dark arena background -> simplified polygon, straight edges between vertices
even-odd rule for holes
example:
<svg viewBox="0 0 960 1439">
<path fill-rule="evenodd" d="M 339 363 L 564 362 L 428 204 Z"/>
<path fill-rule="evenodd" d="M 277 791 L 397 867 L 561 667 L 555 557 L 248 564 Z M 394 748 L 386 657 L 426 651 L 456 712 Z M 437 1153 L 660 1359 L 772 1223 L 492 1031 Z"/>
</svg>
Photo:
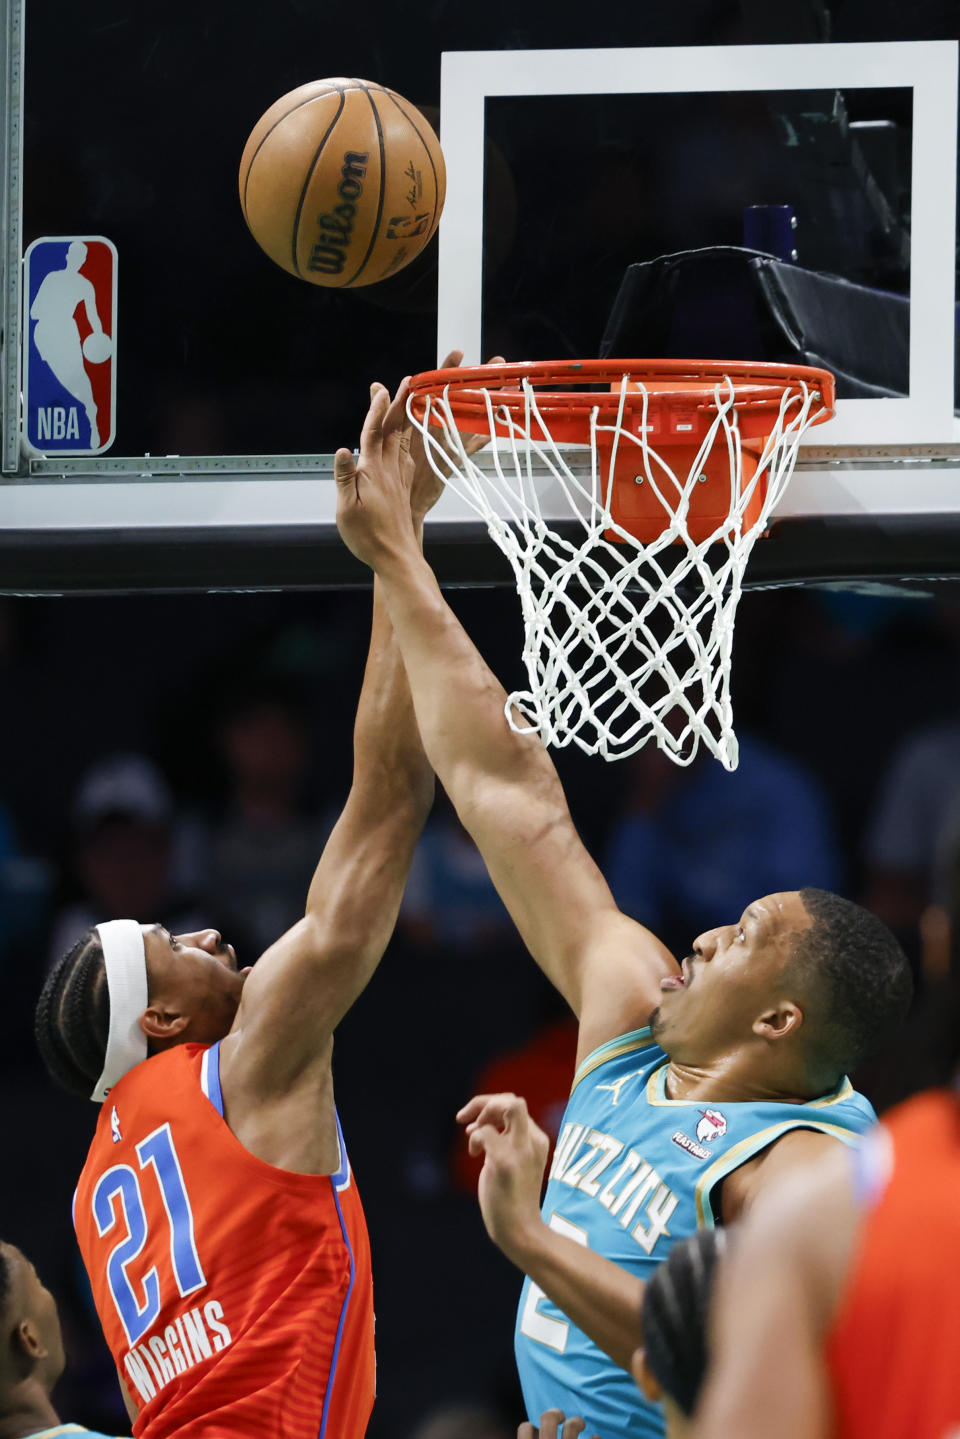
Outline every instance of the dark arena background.
<svg viewBox="0 0 960 1439">
<path fill-rule="evenodd" d="M 929 206 L 928 92 L 916 43 L 957 40 L 957 8 L 946 0 L 683 1 L 667 7 L 375 0 L 362 11 L 295 0 L 6 2 L 4 469 L 0 495 L 0 1077 L 3 1122 L 0 1236 L 22 1247 L 59 1299 L 69 1354 L 56 1404 L 64 1418 L 119 1434 L 128 1424 L 72 1236 L 69 1203 L 98 1111 L 53 1089 L 33 1046 L 32 1010 L 49 965 L 94 920 L 133 913 L 180 931 L 215 924 L 248 964 L 300 914 L 310 875 L 350 784 L 352 724 L 369 634 L 370 579 L 336 539 L 330 456 L 357 442 L 373 378 L 392 387 L 457 343 L 520 360 L 642 353 L 823 363 L 838 375 L 841 439 L 824 430 L 797 469 L 798 502 L 759 544 L 736 625 L 732 696 L 742 764 L 729 775 L 709 756 L 682 771 L 651 747 L 615 766 L 567 749 L 556 756 L 577 826 L 624 908 L 685 954 L 699 930 L 733 918 L 754 895 L 809 884 L 834 889 L 875 909 L 903 939 L 921 992 L 950 968 L 942 922 L 960 878 L 960 435 L 954 417 L 955 215 Z M 455 1110 L 478 1089 L 516 1089 L 555 1134 L 574 1066 L 575 1023 L 525 953 L 450 805 L 438 794 L 387 957 L 336 1035 L 336 1099 L 370 1224 L 376 1290 L 378 1390 L 369 1439 L 512 1439 L 522 1412 L 511 1347 L 519 1276 L 486 1239 Z M 252 124 L 277 97 L 312 78 L 359 75 L 401 92 L 439 127 L 451 184 L 440 232 L 412 264 L 380 285 L 345 291 L 311 286 L 271 264 L 246 231 L 236 191 L 239 158 Z M 118 253 L 115 439 L 102 454 L 71 455 L 21 443 L 16 274 L 22 252 L 44 236 L 107 236 Z M 520 607 L 504 562 L 478 523 L 451 504 L 428 523 L 426 544 L 459 616 L 509 690 L 522 684 Z M 597 89 L 497 91 L 495 52 L 583 52 Z M 771 87 L 684 89 L 683 47 L 712 53 L 771 46 Z M 453 167 L 472 134 L 442 83 L 442 58 L 485 52 L 490 73 L 472 174 Z M 671 92 L 609 87 L 600 53 L 657 47 L 676 54 Z M 790 81 L 789 49 L 844 47 L 851 81 Z M 873 72 L 856 46 L 902 44 L 903 82 Z M 878 1106 L 899 1078 L 884 1055 L 857 1079 Z M 455 252 L 454 222 L 477 211 L 473 251 Z M 953 93 L 940 98 L 955 127 L 938 138 L 956 158 L 955 47 Z"/>
</svg>

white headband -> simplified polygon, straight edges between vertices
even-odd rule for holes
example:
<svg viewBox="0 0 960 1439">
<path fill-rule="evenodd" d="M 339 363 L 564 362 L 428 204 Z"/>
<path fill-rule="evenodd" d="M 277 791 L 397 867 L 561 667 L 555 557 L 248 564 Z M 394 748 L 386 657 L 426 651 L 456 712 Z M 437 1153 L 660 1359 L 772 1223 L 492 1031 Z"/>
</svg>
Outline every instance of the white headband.
<svg viewBox="0 0 960 1439">
<path fill-rule="evenodd" d="M 110 1009 L 109 1029 L 103 1069 L 90 1097 L 95 1102 L 102 1103 L 114 1085 L 131 1069 L 147 1057 L 147 1038 L 139 1025 L 139 1020 L 148 1003 L 145 945 L 139 922 L 122 918 L 95 926 L 104 955 Z"/>
</svg>

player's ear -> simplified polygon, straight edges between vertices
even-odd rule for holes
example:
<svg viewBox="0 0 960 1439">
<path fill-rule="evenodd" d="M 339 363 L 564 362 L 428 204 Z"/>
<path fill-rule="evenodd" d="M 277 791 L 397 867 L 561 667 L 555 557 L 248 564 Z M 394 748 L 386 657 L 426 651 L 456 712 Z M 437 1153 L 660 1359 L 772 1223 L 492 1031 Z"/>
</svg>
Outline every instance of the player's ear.
<svg viewBox="0 0 960 1439">
<path fill-rule="evenodd" d="M 638 1387 L 651 1402 L 658 1402 L 662 1396 L 662 1390 L 648 1365 L 644 1348 L 638 1347 L 633 1353 L 631 1360 L 631 1372 Z"/>
<path fill-rule="evenodd" d="M 160 1041 L 175 1039 L 188 1025 L 189 1017 L 172 1011 L 162 1004 L 151 1004 L 141 1015 L 139 1021 L 140 1028 L 148 1038 Z"/>
<path fill-rule="evenodd" d="M 27 1360 L 34 1362 L 46 1357 L 48 1352 L 39 1333 L 30 1319 L 23 1319 L 15 1328 L 13 1338 L 15 1346 Z"/>
<path fill-rule="evenodd" d="M 769 1008 L 755 1020 L 752 1027 L 753 1031 L 758 1037 L 769 1040 L 777 1040 L 798 1032 L 803 1022 L 803 1012 L 798 1005 L 790 1001 L 782 1001 L 774 1007 Z"/>
</svg>

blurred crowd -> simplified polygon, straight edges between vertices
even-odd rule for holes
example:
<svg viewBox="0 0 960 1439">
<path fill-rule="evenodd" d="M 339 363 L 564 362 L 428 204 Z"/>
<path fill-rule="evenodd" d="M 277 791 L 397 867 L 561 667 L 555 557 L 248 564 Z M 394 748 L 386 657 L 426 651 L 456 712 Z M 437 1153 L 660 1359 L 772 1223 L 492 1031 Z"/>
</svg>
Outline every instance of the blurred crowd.
<svg viewBox="0 0 960 1439">
<path fill-rule="evenodd" d="M 58 1407 L 71 1417 L 119 1433 L 125 1422 L 108 1356 L 100 1340 L 69 1226 L 69 1199 L 95 1119 L 95 1107 L 54 1093 L 32 1049 L 31 1009 L 49 966 L 92 922 L 125 916 L 159 920 L 174 932 L 213 924 L 249 963 L 302 913 L 309 878 L 350 781 L 350 733 L 365 651 L 369 593 L 0 601 L 0 970 L 4 994 L 0 1067 L 8 1155 L 17 1156 L 16 1180 L 0 1196 L 0 1236 L 22 1247 L 60 1298 L 69 1362 Z M 950 968 L 944 913 L 956 907 L 960 835 L 960 602 L 951 593 L 897 598 L 806 590 L 747 594 L 735 641 L 734 700 L 742 763 L 733 775 L 706 756 L 683 771 L 651 749 L 615 766 L 571 752 L 556 756 L 577 826 L 604 869 L 619 904 L 684 955 L 698 931 L 727 920 L 758 894 L 807 884 L 831 888 L 869 905 L 897 931 L 913 962 L 922 995 Z M 520 1409 L 511 1349 L 517 1278 L 486 1240 L 474 1202 L 476 1167 L 455 1135 L 454 1112 L 472 1091 L 509 1089 L 527 1096 L 534 1119 L 555 1136 L 573 1070 L 575 1024 L 524 952 L 471 842 L 441 793 L 418 851 L 393 944 L 375 980 L 337 1033 L 337 1100 L 369 1218 L 377 1285 L 379 1392 L 370 1439 L 512 1439 Z M 512 590 L 455 593 L 454 606 L 505 683 L 519 677 L 520 625 Z M 892 1078 L 883 1058 L 859 1084 L 875 1098 Z"/>
</svg>

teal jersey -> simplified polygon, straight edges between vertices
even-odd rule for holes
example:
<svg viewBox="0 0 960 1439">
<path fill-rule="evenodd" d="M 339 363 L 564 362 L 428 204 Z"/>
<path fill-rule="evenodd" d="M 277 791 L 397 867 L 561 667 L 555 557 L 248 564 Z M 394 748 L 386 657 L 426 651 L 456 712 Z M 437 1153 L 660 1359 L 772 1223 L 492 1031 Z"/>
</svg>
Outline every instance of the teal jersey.
<svg viewBox="0 0 960 1439">
<path fill-rule="evenodd" d="M 86 1439 L 111 1439 L 111 1436 L 104 1435 L 99 1431 L 91 1431 L 81 1426 L 72 1423 L 59 1425 L 55 1427 L 42 1430 L 30 1435 L 28 1439 L 61 1439 L 61 1436 L 86 1436 Z"/>
<path fill-rule="evenodd" d="M 668 1058 L 645 1027 L 597 1048 L 579 1067 L 554 1151 L 542 1212 L 548 1225 L 646 1280 L 677 1241 L 719 1221 L 719 1187 L 725 1176 L 792 1129 L 814 1129 L 851 1144 L 876 1121 L 871 1104 L 845 1081 L 835 1093 L 807 1104 L 668 1100 L 665 1092 Z M 640 1393 L 630 1376 L 579 1331 L 529 1278 L 522 1289 L 515 1336 L 517 1362 L 528 1416 L 535 1424 L 544 1410 L 555 1408 L 586 1419 L 586 1432 L 607 1439 L 653 1439 L 664 1434 L 663 1411 Z"/>
</svg>

